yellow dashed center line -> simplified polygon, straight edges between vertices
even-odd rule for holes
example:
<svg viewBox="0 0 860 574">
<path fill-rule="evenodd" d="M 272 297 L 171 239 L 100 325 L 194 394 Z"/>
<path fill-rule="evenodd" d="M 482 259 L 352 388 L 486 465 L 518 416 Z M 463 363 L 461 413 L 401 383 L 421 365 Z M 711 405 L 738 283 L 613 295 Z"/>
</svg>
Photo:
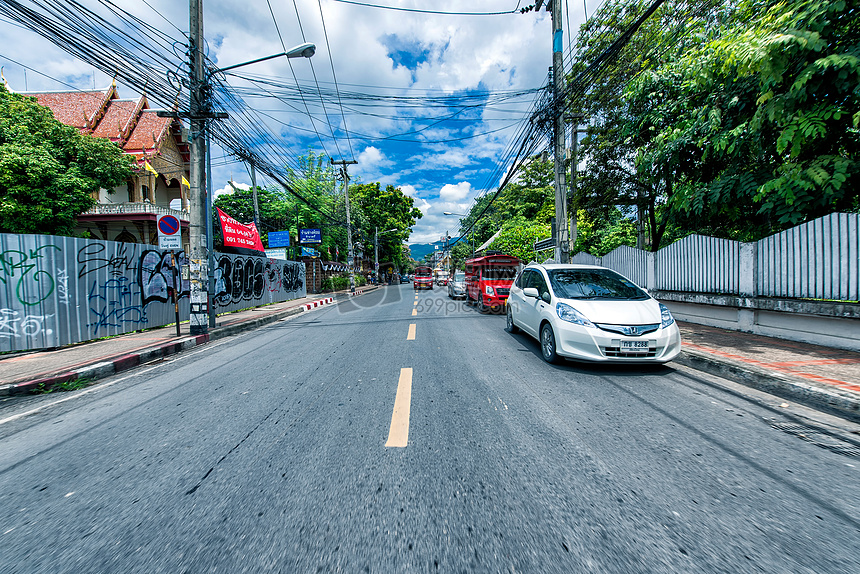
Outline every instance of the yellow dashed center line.
<svg viewBox="0 0 860 574">
<path fill-rule="evenodd" d="M 417 313 L 417 309 L 413 309 L 412 314 L 412 316 L 417 316 L 418 312 Z"/>
<path fill-rule="evenodd" d="M 416 332 L 416 325 L 417 324 L 413 323 L 409 325 L 409 327 L 407 336 L 407 340 L 415 340 Z"/>
<path fill-rule="evenodd" d="M 401 371 L 397 390 L 388 438 L 385 447 L 406 447 L 408 440 L 410 407 L 411 405 L 412 368 L 402 368 Z"/>
<path fill-rule="evenodd" d="M 418 305 L 418 301 L 416 301 L 418 300 L 414 301 L 413 305 L 416 306 Z"/>
</svg>

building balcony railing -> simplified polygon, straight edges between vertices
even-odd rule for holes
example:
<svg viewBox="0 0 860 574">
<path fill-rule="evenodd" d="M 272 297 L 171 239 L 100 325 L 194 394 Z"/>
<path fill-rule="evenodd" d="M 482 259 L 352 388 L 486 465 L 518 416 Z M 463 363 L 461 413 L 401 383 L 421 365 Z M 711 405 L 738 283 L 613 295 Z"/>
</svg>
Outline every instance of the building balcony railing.
<svg viewBox="0 0 860 574">
<path fill-rule="evenodd" d="M 144 214 L 167 215 L 173 215 L 182 221 L 189 221 L 189 216 L 188 212 L 161 206 L 146 202 L 130 202 L 126 203 L 100 204 L 94 205 L 91 209 L 81 214 L 84 215 L 105 215 Z"/>
</svg>

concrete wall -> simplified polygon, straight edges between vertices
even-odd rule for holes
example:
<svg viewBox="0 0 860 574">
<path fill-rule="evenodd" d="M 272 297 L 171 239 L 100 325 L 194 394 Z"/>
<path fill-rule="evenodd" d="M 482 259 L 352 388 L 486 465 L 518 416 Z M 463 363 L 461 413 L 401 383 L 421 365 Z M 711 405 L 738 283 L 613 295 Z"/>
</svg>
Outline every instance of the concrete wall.
<svg viewBox="0 0 860 574">
<path fill-rule="evenodd" d="M 667 306 L 677 320 L 802 342 L 856 351 L 860 350 L 860 304 L 790 300 L 786 299 L 754 298 L 658 291 L 651 294 Z"/>
</svg>

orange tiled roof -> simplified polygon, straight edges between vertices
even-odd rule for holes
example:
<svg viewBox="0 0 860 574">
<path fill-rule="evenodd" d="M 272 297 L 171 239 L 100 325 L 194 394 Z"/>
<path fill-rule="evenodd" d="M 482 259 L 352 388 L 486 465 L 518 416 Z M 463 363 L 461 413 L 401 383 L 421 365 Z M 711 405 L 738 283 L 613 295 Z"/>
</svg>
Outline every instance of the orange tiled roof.
<svg viewBox="0 0 860 574">
<path fill-rule="evenodd" d="M 155 111 L 151 110 L 142 110 L 138 122 L 122 149 L 128 153 L 133 154 L 140 159 L 145 155 L 151 155 L 158 151 L 163 140 L 169 133 L 173 119 L 158 117 Z"/>
<path fill-rule="evenodd" d="M 40 93 L 23 93 L 22 95 L 36 97 L 39 104 L 50 108 L 53 112 L 56 119 L 67 125 L 75 127 L 83 131 L 91 131 L 98 123 L 101 113 L 108 103 L 115 95 L 115 88 L 111 87 L 105 90 Z"/>
<path fill-rule="evenodd" d="M 93 131 L 92 135 L 98 137 L 107 138 L 115 142 L 124 142 L 127 138 L 136 115 L 139 101 L 125 100 L 112 100 L 108 106 L 105 115 Z"/>
<path fill-rule="evenodd" d="M 156 111 L 148 109 L 148 103 L 145 96 L 136 101 L 119 99 L 115 84 L 105 90 L 39 93 L 32 92 L 21 94 L 36 97 L 39 104 L 50 108 L 57 120 L 95 136 L 106 138 L 118 143 L 126 153 L 134 155 L 141 167 L 144 160 L 158 154 L 165 139 L 171 135 L 172 128 L 180 151 L 187 160 L 187 142 L 183 142 L 178 132 L 178 122 L 174 127 L 174 119 L 158 117 Z"/>
</svg>

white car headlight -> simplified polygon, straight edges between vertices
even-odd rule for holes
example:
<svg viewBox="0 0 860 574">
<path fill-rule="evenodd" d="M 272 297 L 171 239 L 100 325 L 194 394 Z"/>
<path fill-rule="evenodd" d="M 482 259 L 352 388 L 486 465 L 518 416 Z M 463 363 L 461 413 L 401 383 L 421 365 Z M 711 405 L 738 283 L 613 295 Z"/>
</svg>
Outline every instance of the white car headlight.
<svg viewBox="0 0 860 574">
<path fill-rule="evenodd" d="M 673 324 L 675 321 L 672 315 L 667 307 L 662 304 L 658 304 L 661 312 L 661 328 L 665 328 Z"/>
<path fill-rule="evenodd" d="M 587 327 L 595 328 L 594 324 L 589 320 L 585 316 L 569 305 L 559 302 L 556 308 L 557 314 L 560 319 L 564 321 L 569 322 Z"/>
<path fill-rule="evenodd" d="M 485 288 L 485 292 L 486 294 L 491 296 L 494 294 L 493 287 L 489 286 L 486 286 Z"/>
</svg>

